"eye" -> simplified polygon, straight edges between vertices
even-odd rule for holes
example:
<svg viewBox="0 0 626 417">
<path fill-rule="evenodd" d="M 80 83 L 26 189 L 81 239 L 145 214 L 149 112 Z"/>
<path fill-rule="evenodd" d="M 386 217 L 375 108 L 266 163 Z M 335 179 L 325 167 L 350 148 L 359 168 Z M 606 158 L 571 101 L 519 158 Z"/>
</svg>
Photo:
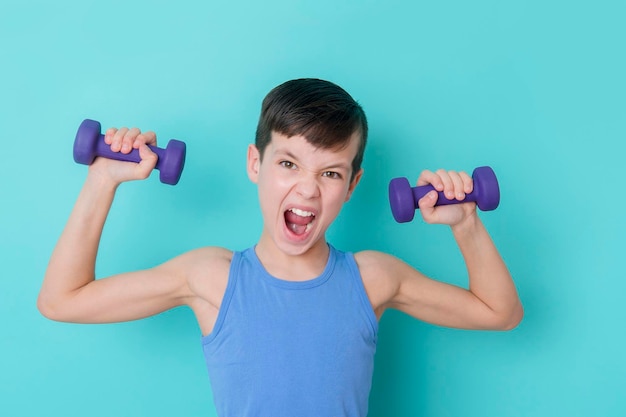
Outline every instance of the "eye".
<svg viewBox="0 0 626 417">
<path fill-rule="evenodd" d="M 282 166 L 289 169 L 293 169 L 295 168 L 295 164 L 290 161 L 287 161 L 285 160 L 278 163 Z"/>
<path fill-rule="evenodd" d="M 327 171 L 322 174 L 325 177 L 335 179 L 341 179 L 342 177 L 340 173 L 332 171 Z"/>
</svg>

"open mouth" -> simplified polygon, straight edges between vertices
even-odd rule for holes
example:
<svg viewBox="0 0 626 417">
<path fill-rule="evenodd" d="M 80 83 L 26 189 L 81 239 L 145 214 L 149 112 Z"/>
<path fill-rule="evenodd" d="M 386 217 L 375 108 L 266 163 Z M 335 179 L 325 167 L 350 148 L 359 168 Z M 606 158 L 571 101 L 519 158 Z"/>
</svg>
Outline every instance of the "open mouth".
<svg viewBox="0 0 626 417">
<path fill-rule="evenodd" d="M 288 229 L 292 231 L 295 235 L 300 236 L 306 233 L 310 230 L 312 224 L 315 219 L 315 215 L 311 212 L 294 208 L 290 208 L 292 209 L 287 210 L 284 215 L 286 224 Z"/>
</svg>

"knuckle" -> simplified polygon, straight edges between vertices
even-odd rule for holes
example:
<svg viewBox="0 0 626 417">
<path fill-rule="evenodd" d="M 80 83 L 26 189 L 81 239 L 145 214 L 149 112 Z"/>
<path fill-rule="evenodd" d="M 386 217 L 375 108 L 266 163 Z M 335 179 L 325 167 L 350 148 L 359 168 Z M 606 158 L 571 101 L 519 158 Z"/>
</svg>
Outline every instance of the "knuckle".
<svg viewBox="0 0 626 417">
<path fill-rule="evenodd" d="M 126 131 L 123 138 L 126 140 L 131 140 L 135 138 L 137 134 L 136 130 L 130 129 L 127 131 Z"/>
</svg>

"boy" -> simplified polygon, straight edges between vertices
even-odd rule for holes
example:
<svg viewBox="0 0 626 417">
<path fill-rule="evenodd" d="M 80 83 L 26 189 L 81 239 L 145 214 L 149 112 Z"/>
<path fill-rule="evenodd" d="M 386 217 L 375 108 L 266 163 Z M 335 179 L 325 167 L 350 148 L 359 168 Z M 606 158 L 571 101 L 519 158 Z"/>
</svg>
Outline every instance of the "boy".
<svg viewBox="0 0 626 417">
<path fill-rule="evenodd" d="M 523 314 L 514 284 L 505 265 L 477 215 L 474 202 L 434 208 L 438 194 L 433 191 L 419 202 L 425 222 L 449 224 L 465 259 L 470 279 L 468 290 L 431 280 L 410 266 L 389 255 L 371 250 L 352 254 L 339 251 L 326 242 L 325 233 L 362 178 L 361 164 L 367 137 L 367 122 L 362 108 L 340 86 L 318 79 L 291 80 L 273 89 L 264 100 L 254 145 L 248 147 L 247 170 L 250 180 L 257 184 L 264 225 L 258 244 L 240 253 L 217 247 L 201 248 L 181 255 L 150 270 L 130 272 L 95 281 L 94 270 L 100 236 L 117 187 L 125 181 L 147 178 L 158 159 L 145 144 L 156 144 L 156 134 L 132 129 L 109 129 L 104 138 L 113 151 L 126 152 L 138 148 L 142 159 L 139 165 L 99 158 L 90 166 L 84 187 L 50 260 L 38 302 L 41 313 L 54 320 L 85 323 L 113 322 L 140 319 L 180 305 L 189 305 L 198 321 L 217 411 L 220 416 L 365 416 L 371 383 L 378 321 L 387 308 L 396 308 L 416 318 L 442 326 L 473 329 L 511 329 L 519 323 Z M 461 200 L 472 190 L 472 180 L 466 173 L 423 171 L 417 185 L 431 184 L 450 198 Z"/>
</svg>

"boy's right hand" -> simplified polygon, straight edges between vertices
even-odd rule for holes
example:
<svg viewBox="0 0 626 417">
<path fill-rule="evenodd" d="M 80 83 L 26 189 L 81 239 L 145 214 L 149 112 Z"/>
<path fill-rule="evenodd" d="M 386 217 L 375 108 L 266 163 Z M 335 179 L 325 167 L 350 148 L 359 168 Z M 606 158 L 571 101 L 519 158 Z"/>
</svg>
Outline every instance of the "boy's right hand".
<svg viewBox="0 0 626 417">
<path fill-rule="evenodd" d="M 141 160 L 139 163 L 118 161 L 110 159 L 98 157 L 90 167 L 90 173 L 95 173 L 105 178 L 110 180 L 116 185 L 128 181 L 144 179 L 148 177 L 157 163 L 158 157 L 147 145 L 156 146 L 156 134 L 151 131 L 142 133 L 138 128 L 111 128 L 106 131 L 104 137 L 105 144 L 110 145 L 112 151 L 126 154 L 130 153 L 133 149 L 138 149 Z"/>
</svg>

